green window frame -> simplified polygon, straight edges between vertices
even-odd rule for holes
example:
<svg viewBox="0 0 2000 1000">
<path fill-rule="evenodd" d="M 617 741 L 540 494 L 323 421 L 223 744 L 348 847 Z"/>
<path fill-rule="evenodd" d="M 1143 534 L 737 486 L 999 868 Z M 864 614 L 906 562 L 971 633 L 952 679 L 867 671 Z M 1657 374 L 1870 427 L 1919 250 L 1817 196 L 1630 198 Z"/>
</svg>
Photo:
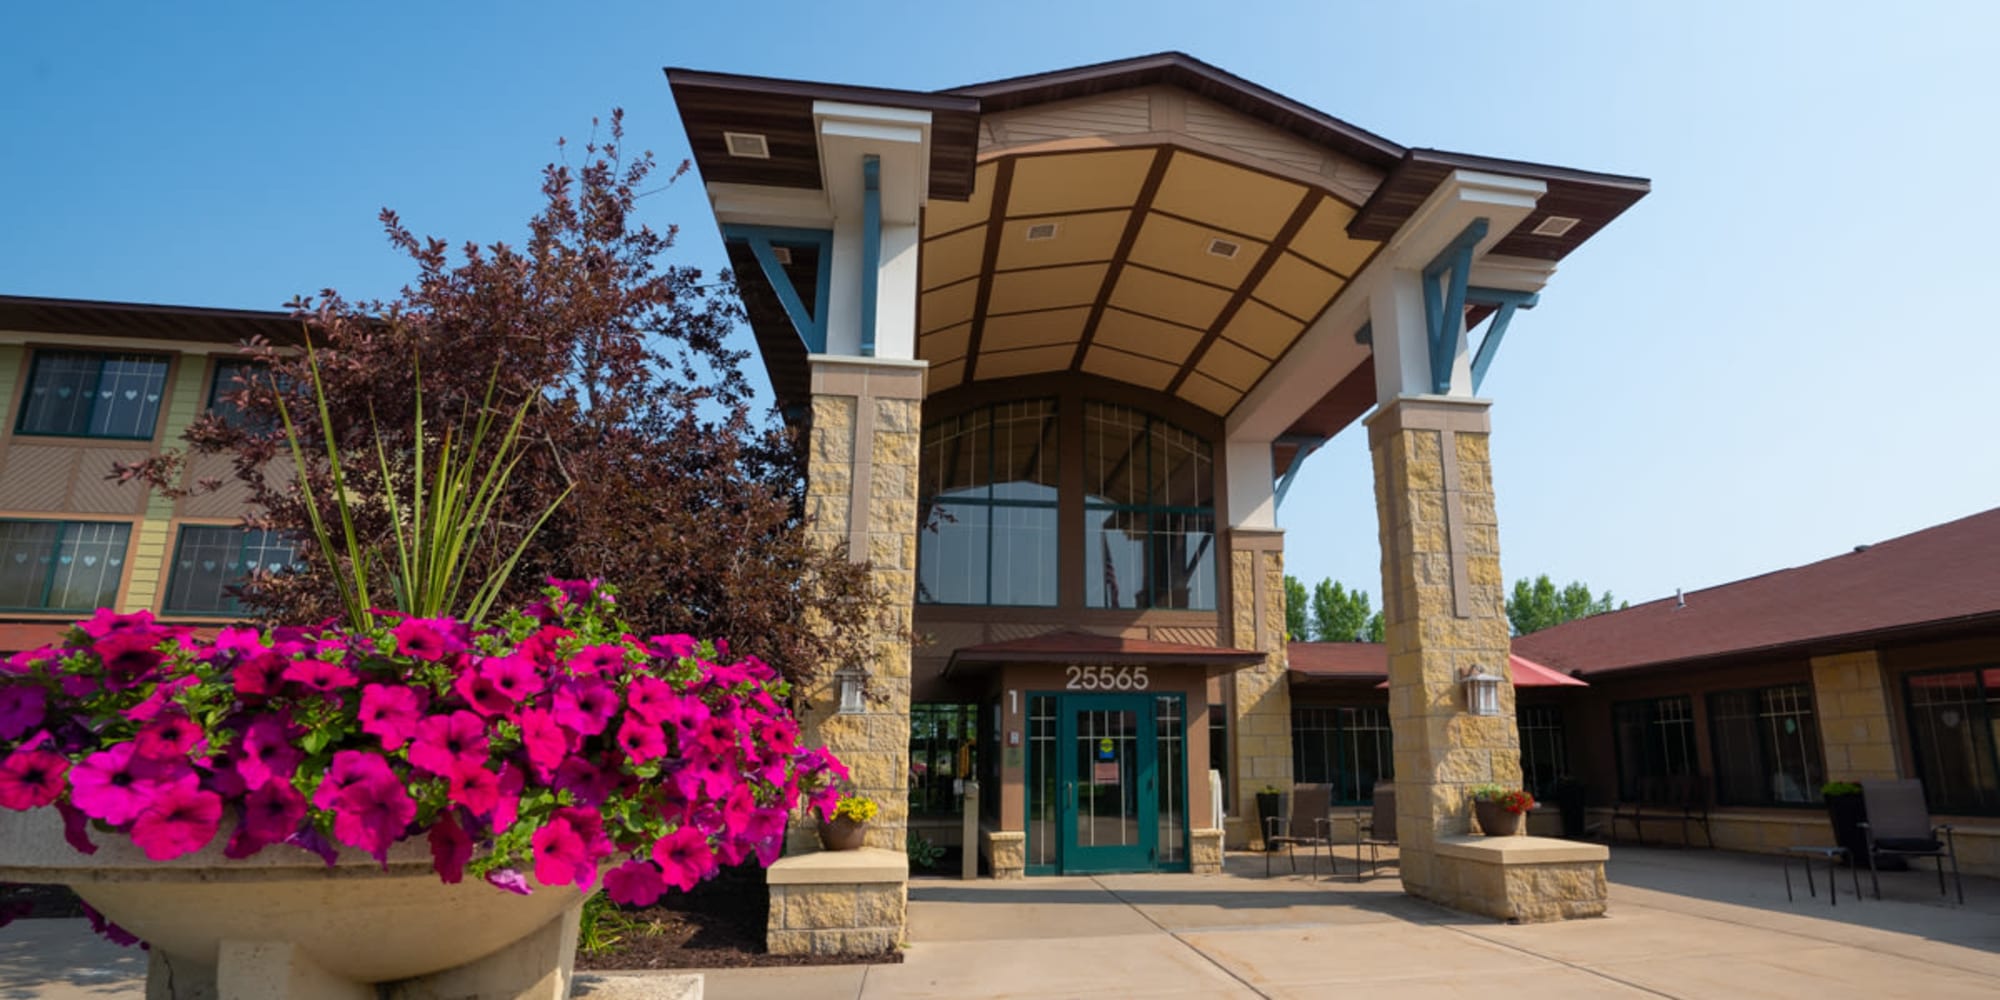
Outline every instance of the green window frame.
<svg viewBox="0 0 2000 1000">
<path fill-rule="evenodd" d="M 0 610 L 31 612 L 47 611 L 86 612 L 115 604 L 120 592 L 133 529 L 131 523 L 31 519 L 0 519 Z"/>
<path fill-rule="evenodd" d="M 1331 787 L 1332 805 L 1370 805 L 1375 783 L 1394 780 L 1393 732 L 1386 705 L 1294 706 L 1292 720 L 1293 781 L 1302 784 L 1327 784 Z"/>
<path fill-rule="evenodd" d="M 136 353 L 59 350 L 37 350 L 34 355 L 16 426 L 16 435 L 150 441 L 156 433 L 170 362 L 168 356 Z"/>
<path fill-rule="evenodd" d="M 183 525 L 178 533 L 162 609 L 162 614 L 237 617 L 243 613 L 242 601 L 227 588 L 246 582 L 254 572 L 277 573 L 296 565 L 296 545 L 277 531 L 229 526 Z"/>
<path fill-rule="evenodd" d="M 1820 789 L 1826 778 L 1812 689 L 1809 683 L 1800 682 L 1759 688 L 1713 692 L 1707 696 L 1717 804 L 1739 806 L 1817 807 L 1822 804 Z"/>
<path fill-rule="evenodd" d="M 1054 399 L 1032 399 L 992 404 L 924 425 L 919 462 L 920 499 L 916 602 L 928 605 L 1055 607 L 1059 601 L 1059 520 L 1060 464 L 1058 410 Z"/>
<path fill-rule="evenodd" d="M 1084 545 L 1086 607 L 1099 608 L 1213 610 L 1217 607 L 1216 526 L 1214 508 L 1214 455 L 1212 443 L 1169 422 L 1134 408 L 1088 401 L 1084 412 L 1085 524 Z"/>
<path fill-rule="evenodd" d="M 1929 808 L 1937 815 L 2000 816 L 2000 664 L 1980 664 L 1905 674 L 1903 684 L 1905 712 L 1918 777 L 1922 779 Z"/>
</svg>

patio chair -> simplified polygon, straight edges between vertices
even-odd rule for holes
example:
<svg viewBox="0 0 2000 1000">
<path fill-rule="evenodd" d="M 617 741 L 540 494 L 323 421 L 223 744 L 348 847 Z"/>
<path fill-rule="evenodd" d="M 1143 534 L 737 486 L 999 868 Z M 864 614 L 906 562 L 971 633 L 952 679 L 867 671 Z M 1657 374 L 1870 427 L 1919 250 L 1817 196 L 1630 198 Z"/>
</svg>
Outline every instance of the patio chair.
<svg viewBox="0 0 2000 1000">
<path fill-rule="evenodd" d="M 1284 846 L 1293 871 L 1297 873 L 1295 847 L 1308 846 L 1313 878 L 1318 879 L 1318 855 L 1311 851 L 1317 847 L 1327 853 L 1330 874 L 1338 874 L 1331 853 L 1331 791 L 1329 785 L 1295 785 L 1293 791 L 1281 797 L 1281 816 L 1267 818 L 1265 834 L 1267 849 L 1265 856 L 1267 879 L 1271 873 L 1271 847 Z"/>
<path fill-rule="evenodd" d="M 1877 857 L 1932 857 L 1937 867 L 1940 896 L 1946 895 L 1944 864 L 1949 857 L 1959 904 L 1965 903 L 1951 824 L 1932 825 L 1921 780 L 1862 781 L 1866 820 L 1859 824 L 1866 843 L 1872 883 L 1877 900 L 1881 898 Z"/>
<path fill-rule="evenodd" d="M 1372 879 L 1379 868 L 1379 847 L 1397 845 L 1395 788 L 1392 783 L 1379 783 L 1373 788 L 1371 809 L 1356 813 L 1357 832 L 1355 881 L 1361 881 L 1361 848 L 1365 846 L 1369 849 L 1369 874 Z"/>
</svg>

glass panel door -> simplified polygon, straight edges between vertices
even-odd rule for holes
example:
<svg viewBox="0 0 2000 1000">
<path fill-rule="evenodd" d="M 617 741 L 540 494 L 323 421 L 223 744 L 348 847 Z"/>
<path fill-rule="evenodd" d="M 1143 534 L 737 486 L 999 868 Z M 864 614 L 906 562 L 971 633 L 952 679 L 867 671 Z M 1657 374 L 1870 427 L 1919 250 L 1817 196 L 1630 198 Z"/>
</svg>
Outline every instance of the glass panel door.
<svg viewBox="0 0 2000 1000">
<path fill-rule="evenodd" d="M 1146 696 L 1091 695 L 1062 699 L 1059 773 L 1062 777 L 1060 826 L 1063 842 L 1061 864 L 1065 874 L 1151 869 L 1156 857 L 1158 827 L 1153 705 Z"/>
</svg>

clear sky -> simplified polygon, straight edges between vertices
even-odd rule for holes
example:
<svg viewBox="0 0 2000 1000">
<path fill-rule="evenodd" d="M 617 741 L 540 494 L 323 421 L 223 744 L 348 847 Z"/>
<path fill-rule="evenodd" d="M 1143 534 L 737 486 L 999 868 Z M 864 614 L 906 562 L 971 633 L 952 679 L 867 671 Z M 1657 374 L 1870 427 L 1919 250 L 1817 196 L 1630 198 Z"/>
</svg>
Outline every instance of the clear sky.
<svg viewBox="0 0 2000 1000">
<path fill-rule="evenodd" d="M 1176 48 L 1402 143 L 1648 176 L 1656 191 L 1565 263 L 1537 309 L 1518 318 L 1488 380 L 1505 573 L 1582 579 L 1636 601 L 1802 563 L 2000 504 L 1999 338 L 1989 317 L 2000 212 L 1990 173 L 2000 157 L 2000 3 L 1501 3 L 1173 2 L 839 3 L 107 3 L 7 3 L 0 34 L 0 292 L 262 308 L 328 285 L 358 297 L 391 293 L 409 272 L 379 237 L 375 211 L 394 206 L 415 230 L 457 241 L 517 238 L 537 201 L 537 169 L 611 106 L 627 108 L 630 139 L 674 163 L 686 152 L 663 65 L 928 90 Z M 1291 570 L 1380 591 L 1376 529 L 1365 444 L 1356 426 L 1310 460 L 1281 513 Z M 716 268 L 724 256 L 697 187 L 686 183 L 648 203 L 648 222 L 684 225 L 683 260 Z"/>
</svg>

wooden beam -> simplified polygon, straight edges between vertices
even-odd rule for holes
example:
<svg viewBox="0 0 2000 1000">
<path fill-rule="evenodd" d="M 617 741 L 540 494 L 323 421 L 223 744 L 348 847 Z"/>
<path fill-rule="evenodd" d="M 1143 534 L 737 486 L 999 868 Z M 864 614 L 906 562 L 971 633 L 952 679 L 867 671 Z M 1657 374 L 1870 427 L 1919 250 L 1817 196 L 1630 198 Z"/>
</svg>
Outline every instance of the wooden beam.
<svg viewBox="0 0 2000 1000">
<path fill-rule="evenodd" d="M 1165 391 L 1176 395 L 1206 352 L 1251 296 L 1253 291 L 1278 260 L 1326 195 L 1317 190 L 1308 190 L 1260 257 L 1246 274 L 1244 279 L 1193 350 Z"/>
<path fill-rule="evenodd" d="M 1111 261 L 1097 299 L 1093 304 L 1069 367 L 1071 371 L 1080 371 L 1082 363 L 1094 339 L 1094 333 L 1146 216 L 1159 189 L 1172 156 L 1172 148 L 1158 147 L 1133 206 L 1124 231 Z"/>
<path fill-rule="evenodd" d="M 1001 160 L 995 171 L 995 185 L 992 196 L 978 288 L 976 292 L 972 322 L 967 343 L 961 385 L 971 384 L 975 377 L 986 314 L 1006 216 L 1006 206 L 1010 194 L 1015 162 L 1011 159 Z"/>
</svg>

